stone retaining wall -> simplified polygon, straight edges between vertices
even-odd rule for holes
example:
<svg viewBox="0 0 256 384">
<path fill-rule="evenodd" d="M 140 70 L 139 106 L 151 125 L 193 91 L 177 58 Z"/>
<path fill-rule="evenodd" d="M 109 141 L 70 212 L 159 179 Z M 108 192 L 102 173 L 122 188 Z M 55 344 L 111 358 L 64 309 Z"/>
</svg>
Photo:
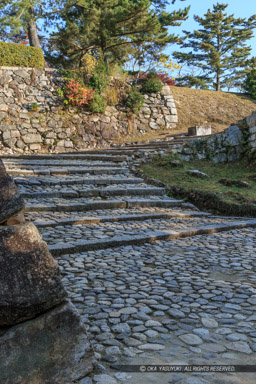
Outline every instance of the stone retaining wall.
<svg viewBox="0 0 256 384">
<path fill-rule="evenodd" d="M 74 109 L 64 110 L 62 102 L 56 93 L 57 88 L 62 88 L 63 80 L 58 71 L 52 69 L 40 70 L 42 69 L 20 68 L 0 67 L 0 151 L 12 153 L 58 152 L 97 147 L 105 147 L 123 137 L 152 130 L 163 128 L 175 128 L 178 119 L 174 101 L 169 87 L 165 86 L 160 94 L 144 94 L 145 105 L 138 116 L 133 115 L 123 105 L 109 106 L 104 114 L 93 114 L 84 111 L 78 112 Z"/>
<path fill-rule="evenodd" d="M 250 116 L 246 118 L 246 124 L 248 128 L 248 141 L 249 147 L 251 152 L 255 153 L 256 149 L 256 111 L 254 111 Z"/>
<path fill-rule="evenodd" d="M 197 138 L 180 145 L 175 151 L 181 159 L 188 161 L 195 159 L 210 159 L 217 163 L 218 162 L 230 162 L 238 160 L 246 155 L 250 157 L 255 156 L 256 144 L 256 111 L 248 117 L 231 126 L 227 129 L 224 132 L 206 137 Z"/>
</svg>

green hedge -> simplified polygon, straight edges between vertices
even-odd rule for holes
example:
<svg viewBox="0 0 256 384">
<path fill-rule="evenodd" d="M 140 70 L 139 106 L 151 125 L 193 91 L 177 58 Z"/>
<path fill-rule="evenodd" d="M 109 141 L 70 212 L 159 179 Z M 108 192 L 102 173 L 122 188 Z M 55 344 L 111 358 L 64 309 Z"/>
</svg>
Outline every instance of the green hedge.
<svg viewBox="0 0 256 384">
<path fill-rule="evenodd" d="M 42 50 L 38 48 L 33 47 L 20 44 L 0 42 L 0 66 L 15 67 L 25 67 L 40 68 L 44 68 L 44 58 Z"/>
</svg>

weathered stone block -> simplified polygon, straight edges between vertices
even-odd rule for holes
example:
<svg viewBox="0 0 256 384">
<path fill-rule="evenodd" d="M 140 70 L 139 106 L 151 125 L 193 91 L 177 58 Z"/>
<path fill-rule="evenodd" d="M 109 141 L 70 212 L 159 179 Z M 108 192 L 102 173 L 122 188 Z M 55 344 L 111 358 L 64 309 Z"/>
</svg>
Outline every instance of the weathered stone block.
<svg viewBox="0 0 256 384">
<path fill-rule="evenodd" d="M 45 144 L 48 145 L 52 145 L 54 143 L 54 139 L 45 139 Z"/>
<path fill-rule="evenodd" d="M 15 184 L 10 176 L 6 172 L 3 164 L 0 159 L 0 223 L 5 221 L 22 210 L 24 207 L 24 201 L 20 196 L 18 192 Z M 1 273 L 2 275 L 2 270 Z"/>
<path fill-rule="evenodd" d="M 61 140 L 57 142 L 57 147 L 64 147 L 65 143 L 65 141 L 63 140 Z"/>
<path fill-rule="evenodd" d="M 14 72 L 14 75 L 20 77 L 24 79 L 30 77 L 30 73 L 26 70 L 18 70 Z"/>
<path fill-rule="evenodd" d="M 51 132 L 51 131 L 47 133 L 46 138 L 48 138 L 51 139 L 49 138 L 55 139 L 57 136 L 55 132 Z"/>
<path fill-rule="evenodd" d="M 8 105 L 4 104 L 0 104 L 0 111 L 3 112 L 7 112 L 8 110 Z"/>
<path fill-rule="evenodd" d="M 79 315 L 74 307 L 69 301 L 65 301 L 64 303 L 40 316 L 34 319 L 12 327 L 7 330 L 0 338 L 0 383 L 9 384 L 70 384 L 75 383 L 92 371 L 93 367 L 94 357 L 93 352 L 87 338 L 86 331 Z"/>
<path fill-rule="evenodd" d="M 57 264 L 49 252 L 46 243 L 42 240 L 41 236 L 36 228 L 32 223 L 27 224 L 0 228 L 0 268 L 1 272 L 0 287 L 0 326 L 6 326 L 15 324 L 25 320 L 30 319 L 43 312 L 62 302 L 66 295 L 60 279 L 60 273 Z"/>
<path fill-rule="evenodd" d="M 166 114 L 165 119 L 167 122 L 168 123 L 176 123 L 178 122 L 178 118 L 177 115 L 167 115 Z"/>
<path fill-rule="evenodd" d="M 211 126 L 196 126 L 188 128 L 188 135 L 191 136 L 198 136 L 211 135 L 212 132 L 211 127 Z"/>
<path fill-rule="evenodd" d="M 161 93 L 164 97 L 165 96 L 171 95 L 171 91 L 169 86 L 165 85 L 165 87 L 164 85 L 161 91 Z"/>
<path fill-rule="evenodd" d="M 249 128 L 256 126 L 256 111 L 254 111 L 251 115 L 246 118 L 246 122 Z"/>
<path fill-rule="evenodd" d="M 41 145 L 39 144 L 30 144 L 29 146 L 30 150 L 34 150 L 32 151 L 37 150 L 41 150 Z"/>
<path fill-rule="evenodd" d="M 201 178 L 206 178 L 208 177 L 207 174 L 204 173 L 197 170 L 189 170 L 187 173 L 192 176 L 194 177 Z"/>
<path fill-rule="evenodd" d="M 64 144 L 65 148 L 73 148 L 73 142 L 68 140 L 66 140 Z"/>
<path fill-rule="evenodd" d="M 19 131 L 17 130 L 12 130 L 11 132 L 10 130 L 11 138 L 20 138 L 21 135 Z"/>
<path fill-rule="evenodd" d="M 224 133 L 224 144 L 226 144 L 234 146 L 240 145 L 243 138 L 242 132 L 241 131 L 238 126 L 232 125 L 234 126 L 229 127 Z"/>
<path fill-rule="evenodd" d="M 170 102 L 172 101 L 168 102 L 167 101 L 166 106 L 169 108 L 175 108 L 175 106 L 174 102 Z"/>
<path fill-rule="evenodd" d="M 26 146 L 22 140 L 17 140 L 16 145 L 18 148 L 22 149 Z"/>
<path fill-rule="evenodd" d="M 11 137 L 11 132 L 9 131 L 5 131 L 2 136 L 4 141 L 10 139 Z"/>
<path fill-rule="evenodd" d="M 58 139 L 65 139 L 66 137 L 66 133 L 65 132 L 61 132 L 59 133 L 58 134 Z"/>
<path fill-rule="evenodd" d="M 256 126 L 254 126 L 250 128 L 249 129 L 250 134 L 255 134 L 256 132 Z"/>
<path fill-rule="evenodd" d="M 42 142 L 42 138 L 41 135 L 37 134 L 28 134 L 23 136 L 23 139 L 26 144 L 40 143 Z"/>
<path fill-rule="evenodd" d="M 153 121 L 149 123 L 150 128 L 154 129 L 155 130 L 159 129 L 159 125 L 155 122 Z"/>
</svg>

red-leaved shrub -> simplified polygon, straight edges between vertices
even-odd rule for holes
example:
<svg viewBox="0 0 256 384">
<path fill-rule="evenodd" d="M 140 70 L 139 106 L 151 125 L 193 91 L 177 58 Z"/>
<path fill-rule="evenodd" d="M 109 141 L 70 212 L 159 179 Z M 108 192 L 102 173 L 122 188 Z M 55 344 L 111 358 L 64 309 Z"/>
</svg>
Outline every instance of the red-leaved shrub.
<svg viewBox="0 0 256 384">
<path fill-rule="evenodd" d="M 163 73 L 161 73 L 157 74 L 157 76 L 158 80 L 165 84 L 169 85 L 170 86 L 175 86 L 175 80 L 170 78 L 167 74 Z"/>
<path fill-rule="evenodd" d="M 67 97 L 69 105 L 78 106 L 87 105 L 89 101 L 93 99 L 93 95 L 95 91 L 82 86 L 79 82 L 80 81 L 70 80 L 66 85 L 65 94 L 66 92 L 66 99 Z"/>
<path fill-rule="evenodd" d="M 168 74 L 164 73 L 156 73 L 155 76 L 158 80 L 165 84 L 170 86 L 174 86 L 176 85 L 175 80 L 169 77 Z M 146 72 L 142 72 L 135 76 L 137 79 L 144 80 L 148 78 L 149 76 L 150 75 Z"/>
</svg>

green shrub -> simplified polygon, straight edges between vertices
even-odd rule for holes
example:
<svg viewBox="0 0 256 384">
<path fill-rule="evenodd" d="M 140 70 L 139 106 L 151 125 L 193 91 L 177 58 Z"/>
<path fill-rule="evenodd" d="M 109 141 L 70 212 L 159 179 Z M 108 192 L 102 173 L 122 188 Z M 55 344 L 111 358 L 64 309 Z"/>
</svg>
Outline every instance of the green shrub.
<svg viewBox="0 0 256 384">
<path fill-rule="evenodd" d="M 89 86 L 93 88 L 91 89 L 97 90 L 100 95 L 103 91 L 104 91 L 108 84 L 108 79 L 106 66 L 103 60 L 100 60 L 92 74 L 89 80 Z"/>
<path fill-rule="evenodd" d="M 95 92 L 93 100 L 90 101 L 88 107 L 91 112 L 96 113 L 104 113 L 106 109 L 106 102 L 102 96 L 100 94 L 96 93 Z"/>
<path fill-rule="evenodd" d="M 157 76 L 158 75 L 153 72 L 149 74 L 147 78 L 143 80 L 142 87 L 142 92 L 147 93 L 156 93 L 161 91 L 163 86 L 163 84 L 162 82 L 158 80 Z"/>
<path fill-rule="evenodd" d="M 20 44 L 0 42 L 0 66 L 15 67 L 25 67 L 40 68 L 44 68 L 44 58 L 43 53 L 41 49 Z"/>
<path fill-rule="evenodd" d="M 136 114 L 139 113 L 144 103 L 144 99 L 142 95 L 136 87 L 132 87 L 128 94 L 128 96 L 126 102 L 127 107 L 131 109 L 132 112 Z"/>
<path fill-rule="evenodd" d="M 249 94 L 252 98 L 256 99 L 256 70 L 254 69 L 247 73 L 247 75 L 244 88 Z"/>
</svg>

